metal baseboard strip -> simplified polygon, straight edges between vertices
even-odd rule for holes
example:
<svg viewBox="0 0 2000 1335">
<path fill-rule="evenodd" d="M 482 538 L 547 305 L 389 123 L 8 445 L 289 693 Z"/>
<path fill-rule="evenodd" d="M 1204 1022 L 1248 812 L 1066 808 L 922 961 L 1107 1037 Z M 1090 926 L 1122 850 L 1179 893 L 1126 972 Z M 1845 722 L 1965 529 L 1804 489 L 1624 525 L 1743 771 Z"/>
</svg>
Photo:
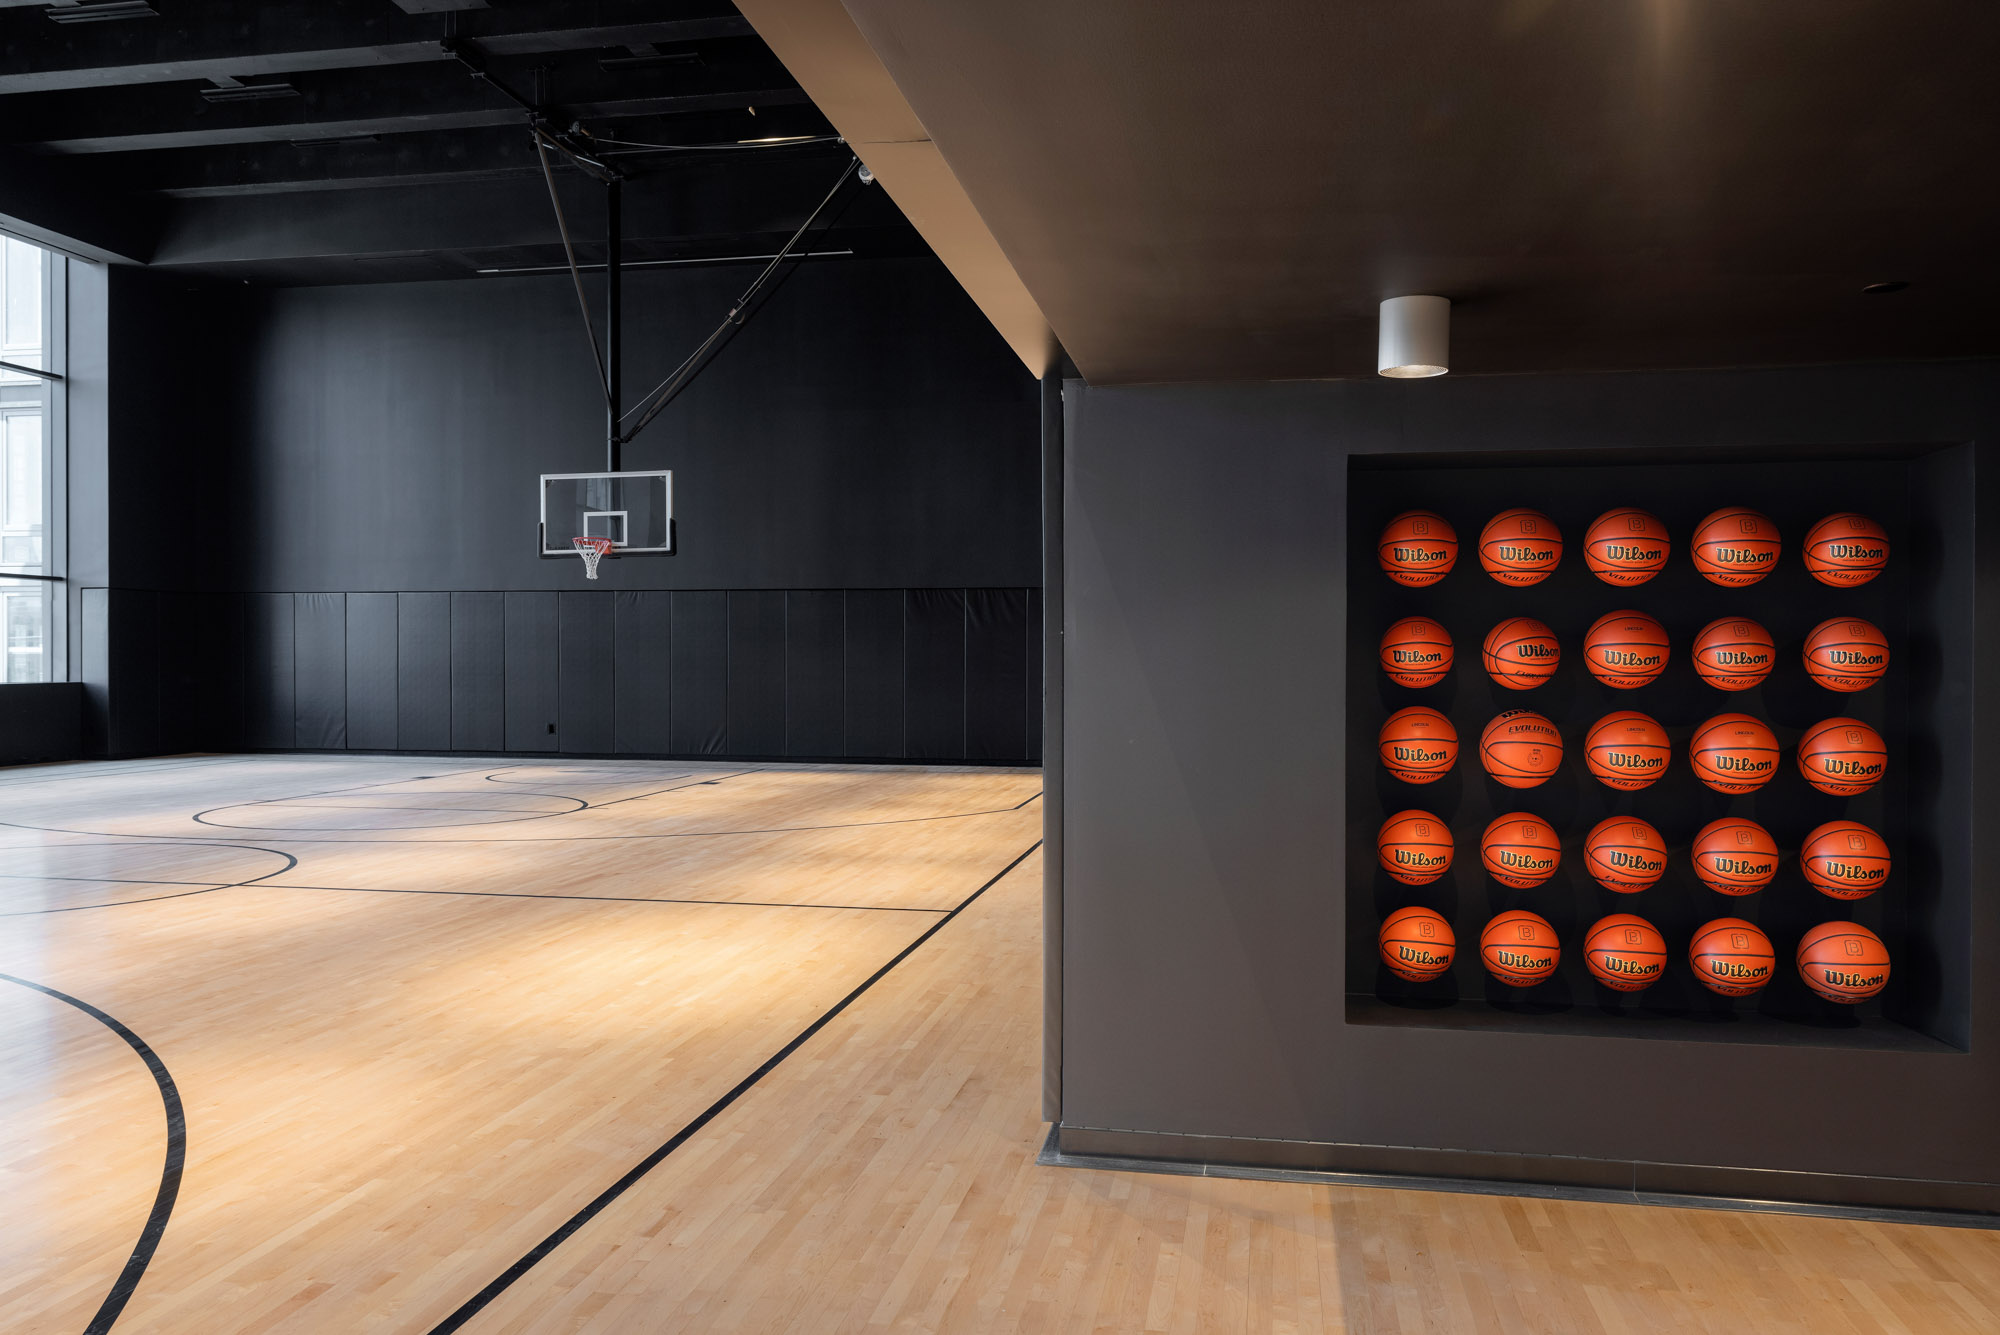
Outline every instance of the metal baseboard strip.
<svg viewBox="0 0 2000 1335">
<path fill-rule="evenodd" d="M 1746 1196 L 1673 1192 L 1566 1183 L 1412 1173 L 1361 1172 L 1329 1168 L 1293 1168 L 1245 1163 L 1063 1150 L 1060 1125 L 1051 1125 L 1036 1162 L 1044 1166 L 1178 1176 L 1517 1197 L 1521 1198 L 1779 1214 L 1869 1222 L 1921 1225 L 2000 1231 L 2000 1212 L 1771 1199 Z M 1138 1138 L 1150 1133 L 1097 1132 L 1101 1135 Z M 1608 1169 L 1625 1167 L 1592 1160 L 1577 1161 Z M 1302 1142 L 1268 1142 L 1293 1146 Z M 1454 1151 L 1433 1151 L 1444 1156 Z"/>
</svg>

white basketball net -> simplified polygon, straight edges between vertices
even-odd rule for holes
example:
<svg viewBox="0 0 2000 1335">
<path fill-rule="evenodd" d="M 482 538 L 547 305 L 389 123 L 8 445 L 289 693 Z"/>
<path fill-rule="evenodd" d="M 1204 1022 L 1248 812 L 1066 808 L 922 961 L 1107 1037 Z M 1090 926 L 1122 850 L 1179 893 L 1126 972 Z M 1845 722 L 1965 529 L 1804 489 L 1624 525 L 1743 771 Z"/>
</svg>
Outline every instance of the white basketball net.
<svg viewBox="0 0 2000 1335">
<path fill-rule="evenodd" d="M 592 580 L 598 579 L 599 560 L 615 546 L 611 538 L 600 536 L 579 536 L 572 539 L 584 562 L 586 577 Z"/>
</svg>

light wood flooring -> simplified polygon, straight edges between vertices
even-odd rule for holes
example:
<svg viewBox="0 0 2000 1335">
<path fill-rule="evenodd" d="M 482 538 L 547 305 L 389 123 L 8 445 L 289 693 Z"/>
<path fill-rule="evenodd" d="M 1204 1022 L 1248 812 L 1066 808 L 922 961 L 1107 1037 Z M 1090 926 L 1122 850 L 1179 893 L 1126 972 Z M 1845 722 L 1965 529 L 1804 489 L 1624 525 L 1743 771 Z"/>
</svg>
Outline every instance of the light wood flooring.
<svg viewBox="0 0 2000 1335">
<path fill-rule="evenodd" d="M 114 1021 L 156 1056 L 185 1108 L 185 1164 L 156 1249 L 114 1324 L 118 1332 L 830 1332 L 834 1331 L 1915 1332 L 2000 1331 L 2000 1233 L 1788 1217 L 1040 1168 L 1040 810 L 1035 773 L 593 763 L 511 766 L 426 759 L 219 757 L 0 771 L 0 975 L 0 1072 L 0 1332 L 83 1332 L 101 1310 L 158 1206 L 166 1147 L 162 1086 Z M 551 1246 L 548 1241 L 623 1178 L 626 1188 Z M 880 978 L 802 1042 L 800 1035 L 876 974 Z M 784 1053 L 709 1121 L 700 1118 Z"/>
</svg>

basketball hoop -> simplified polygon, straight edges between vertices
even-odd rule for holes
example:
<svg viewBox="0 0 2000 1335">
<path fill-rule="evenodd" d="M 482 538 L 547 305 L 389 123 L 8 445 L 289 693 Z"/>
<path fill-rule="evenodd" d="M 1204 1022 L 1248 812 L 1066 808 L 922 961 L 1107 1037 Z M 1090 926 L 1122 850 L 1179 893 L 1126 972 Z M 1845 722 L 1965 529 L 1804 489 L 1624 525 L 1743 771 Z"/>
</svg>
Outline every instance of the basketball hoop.
<svg viewBox="0 0 2000 1335">
<path fill-rule="evenodd" d="M 613 539 L 602 536 L 578 536 L 572 540 L 584 562 L 587 579 L 594 580 L 598 578 L 598 567 L 602 557 L 614 547 Z"/>
</svg>

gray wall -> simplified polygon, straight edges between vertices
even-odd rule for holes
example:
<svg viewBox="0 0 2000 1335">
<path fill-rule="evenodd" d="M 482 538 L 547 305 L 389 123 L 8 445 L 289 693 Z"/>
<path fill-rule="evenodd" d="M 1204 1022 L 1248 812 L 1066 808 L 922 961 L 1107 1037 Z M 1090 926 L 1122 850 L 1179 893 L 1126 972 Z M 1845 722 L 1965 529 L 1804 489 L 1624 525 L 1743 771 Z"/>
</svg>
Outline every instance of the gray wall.
<svg viewBox="0 0 2000 1335">
<path fill-rule="evenodd" d="M 2000 1150 L 1985 1130 L 2000 1099 L 2000 1058 L 1977 1038 L 2000 1020 L 2000 970 L 1974 970 L 1969 1000 L 1972 1051 L 1860 1051 L 1348 1023 L 1344 993 L 1346 748 L 1344 715 L 1347 458 L 1351 453 L 1540 451 L 1753 446 L 1805 449 L 1988 441 L 2000 432 L 2000 381 L 1991 362 L 1918 366 L 1619 376 L 1068 390 L 1067 453 L 1061 1120 L 1078 1150 L 1306 1163 L 1274 1142 L 1470 1151 L 1489 1156 L 1548 1156 L 1986 1184 L 1980 1208 L 2000 1209 Z M 1994 546 L 1980 543 L 1974 596 L 1980 617 L 1942 669 L 1970 691 L 1993 648 Z M 1990 792 L 1957 793 L 1957 858 L 1939 874 L 1971 877 L 1997 813 Z M 1971 897 L 1971 951 L 2000 938 L 2000 895 L 1982 874 Z M 1318 1163 L 1450 1172 L 1435 1158 L 1354 1154 Z M 1972 708 L 1971 745 L 2000 744 L 1992 709 Z M 1991 467 L 1978 471 L 1981 513 L 1993 515 Z"/>
</svg>

